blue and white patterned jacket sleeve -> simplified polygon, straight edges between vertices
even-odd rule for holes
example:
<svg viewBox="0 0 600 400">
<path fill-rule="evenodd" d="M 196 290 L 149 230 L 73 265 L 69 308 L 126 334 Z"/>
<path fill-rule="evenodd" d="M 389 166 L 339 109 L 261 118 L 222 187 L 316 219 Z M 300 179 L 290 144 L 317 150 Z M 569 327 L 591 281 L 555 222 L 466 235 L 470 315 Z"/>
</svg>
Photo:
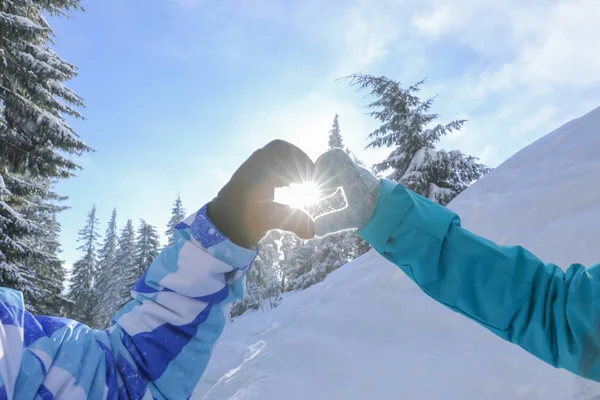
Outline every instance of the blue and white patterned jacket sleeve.
<svg viewBox="0 0 600 400">
<path fill-rule="evenodd" d="M 68 319 L 32 315 L 24 309 L 21 293 L 8 289 L 0 289 L 0 399 L 186 399 L 191 396 L 208 363 L 213 346 L 223 330 L 227 311 L 224 307 L 243 296 L 243 278 L 256 256 L 256 250 L 243 249 L 229 241 L 208 219 L 205 207 L 176 227 L 175 244 L 164 249 L 148 269 L 131 292 L 133 299 L 114 318 L 112 326 L 106 330 L 93 330 L 82 324 Z"/>
</svg>

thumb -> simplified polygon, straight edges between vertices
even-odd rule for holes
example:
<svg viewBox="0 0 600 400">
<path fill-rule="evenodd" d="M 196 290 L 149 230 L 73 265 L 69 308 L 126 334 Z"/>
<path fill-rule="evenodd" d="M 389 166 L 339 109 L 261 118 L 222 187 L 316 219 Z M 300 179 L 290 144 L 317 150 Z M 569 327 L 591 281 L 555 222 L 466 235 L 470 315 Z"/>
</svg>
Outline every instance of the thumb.
<svg viewBox="0 0 600 400">
<path fill-rule="evenodd" d="M 264 202 L 258 206 L 265 217 L 267 231 L 274 229 L 279 229 L 293 233 L 300 238 L 305 240 L 314 238 L 314 221 L 307 213 L 302 210 L 290 207 L 279 203 L 271 202 Z"/>
<path fill-rule="evenodd" d="M 354 221 L 353 215 L 350 208 L 347 205 L 344 209 L 327 213 L 320 216 L 314 221 L 314 226 L 315 236 L 322 237 L 335 232 L 351 229 L 356 227 Z"/>
</svg>

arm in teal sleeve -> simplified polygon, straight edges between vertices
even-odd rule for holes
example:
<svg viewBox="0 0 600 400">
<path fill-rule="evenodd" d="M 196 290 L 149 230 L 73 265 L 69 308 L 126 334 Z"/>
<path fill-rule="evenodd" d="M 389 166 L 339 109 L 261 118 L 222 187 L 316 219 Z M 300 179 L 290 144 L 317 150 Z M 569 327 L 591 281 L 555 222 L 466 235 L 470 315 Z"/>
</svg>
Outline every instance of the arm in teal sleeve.
<svg viewBox="0 0 600 400">
<path fill-rule="evenodd" d="M 586 268 L 578 264 L 571 265 L 566 272 L 552 264 L 545 264 L 533 254 L 519 246 L 509 247 L 497 245 L 462 228 L 458 216 L 450 210 L 418 195 L 391 181 L 384 180 L 372 217 L 358 233 L 381 254 L 399 267 L 428 295 L 453 310 L 474 320 L 504 339 L 518 345 L 544 361 L 558 368 L 562 368 L 589 379 L 600 381 L 600 264 Z"/>
</svg>

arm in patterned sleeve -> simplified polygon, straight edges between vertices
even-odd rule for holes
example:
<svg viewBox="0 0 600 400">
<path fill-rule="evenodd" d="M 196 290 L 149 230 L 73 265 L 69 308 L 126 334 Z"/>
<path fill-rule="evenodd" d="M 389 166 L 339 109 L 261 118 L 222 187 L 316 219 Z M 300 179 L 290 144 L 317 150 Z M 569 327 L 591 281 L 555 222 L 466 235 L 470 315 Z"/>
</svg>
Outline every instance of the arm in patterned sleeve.
<svg viewBox="0 0 600 400">
<path fill-rule="evenodd" d="M 114 318 L 115 324 L 105 331 L 93 330 L 72 320 L 32 315 L 24 310 L 22 294 L 9 289 L 0 289 L 0 399 L 23 398 L 56 399 L 60 398 L 79 399 L 122 398 L 129 399 L 189 399 L 206 367 L 214 344 L 220 335 L 225 323 L 224 306 L 243 296 L 243 277 L 256 256 L 256 250 L 248 250 L 232 243 L 210 222 L 205 207 L 177 226 L 175 243 L 161 252 L 132 291 L 133 300 Z"/>
<path fill-rule="evenodd" d="M 75 321 L 60 318 L 33 316 L 25 310 L 20 292 L 0 288 L 0 399 L 160 399 L 186 399 L 190 397 L 206 367 L 214 344 L 220 335 L 225 323 L 224 306 L 242 297 L 244 276 L 257 254 L 257 244 L 269 229 L 285 229 L 305 239 L 314 237 L 314 223 L 306 213 L 274 202 L 274 188 L 310 178 L 314 164 L 302 150 L 287 142 L 275 140 L 253 153 L 238 169 L 212 202 L 177 226 L 175 234 L 175 243 L 162 251 L 132 290 L 133 299 L 114 317 L 114 325 L 103 331 L 93 330 Z"/>
</svg>

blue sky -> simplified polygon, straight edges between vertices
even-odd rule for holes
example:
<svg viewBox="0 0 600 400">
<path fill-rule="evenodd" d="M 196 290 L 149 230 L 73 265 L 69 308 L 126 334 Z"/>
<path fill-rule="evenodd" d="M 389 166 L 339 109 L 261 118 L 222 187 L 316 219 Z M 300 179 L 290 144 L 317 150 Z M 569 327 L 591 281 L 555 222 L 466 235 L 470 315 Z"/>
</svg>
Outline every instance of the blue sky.
<svg viewBox="0 0 600 400">
<path fill-rule="evenodd" d="M 314 159 L 327 148 L 327 133 L 334 115 L 338 112 L 345 142 L 368 164 L 380 160 L 387 151 L 364 150 L 366 135 L 377 125 L 365 115 L 366 98 L 336 79 L 357 72 L 385 75 L 409 84 L 427 77 L 423 96 L 438 95 L 434 108 L 444 122 L 458 117 L 469 119 L 464 130 L 443 140 L 441 148 L 457 148 L 495 166 L 526 145 L 564 123 L 600 105 L 600 54 L 596 51 L 600 28 L 595 18 L 600 12 L 600 2 L 594 0 L 532 1 L 507 0 L 493 3 L 474 0 L 365 0 L 299 1 L 277 0 L 113 0 L 89 1 L 82 2 L 88 11 L 74 13 L 71 19 L 54 18 L 50 21 L 56 32 L 56 52 L 80 68 L 80 74 L 69 86 L 86 99 L 85 121 L 73 121 L 74 128 L 97 151 L 78 160 L 84 169 L 77 178 L 59 183 L 57 191 L 68 196 L 71 209 L 61 214 L 63 256 L 69 265 L 78 258 L 76 236 L 92 203 L 97 205 L 103 231 L 113 206 L 118 208 L 120 228 L 127 218 L 144 218 L 164 231 L 174 197 L 179 192 L 189 213 L 210 200 L 242 161 L 257 148 L 275 138 L 286 139 L 304 148 Z"/>
</svg>

